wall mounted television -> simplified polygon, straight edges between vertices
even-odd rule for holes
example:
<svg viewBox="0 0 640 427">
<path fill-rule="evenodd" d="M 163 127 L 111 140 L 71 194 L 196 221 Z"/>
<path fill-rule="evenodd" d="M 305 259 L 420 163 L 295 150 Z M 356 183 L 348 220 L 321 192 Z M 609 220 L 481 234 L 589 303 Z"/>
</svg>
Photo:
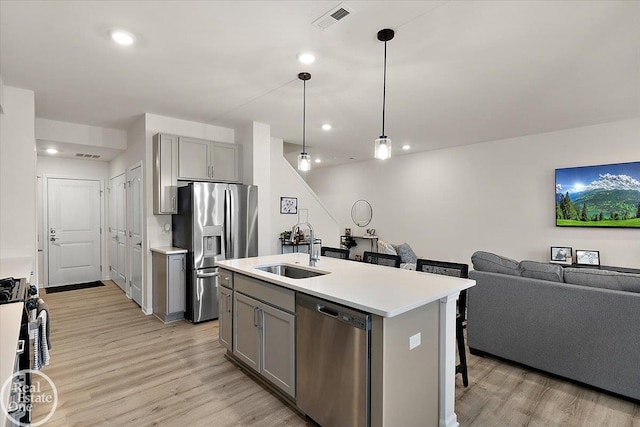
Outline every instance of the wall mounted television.
<svg viewBox="0 0 640 427">
<path fill-rule="evenodd" d="M 601 227 L 640 228 L 640 162 L 625 163 L 555 169 L 556 201 L 556 226 L 567 227 Z"/>
</svg>

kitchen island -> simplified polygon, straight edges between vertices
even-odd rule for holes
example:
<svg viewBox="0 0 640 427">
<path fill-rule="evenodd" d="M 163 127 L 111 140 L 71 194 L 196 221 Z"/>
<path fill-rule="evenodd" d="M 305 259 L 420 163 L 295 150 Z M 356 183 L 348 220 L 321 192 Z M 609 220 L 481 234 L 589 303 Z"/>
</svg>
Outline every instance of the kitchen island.
<svg viewBox="0 0 640 427">
<path fill-rule="evenodd" d="M 475 285 L 473 280 L 455 278 L 325 257 L 321 257 L 315 267 L 308 267 L 309 258 L 308 254 L 287 254 L 221 261 L 217 263 L 222 269 L 221 278 L 230 282 L 229 273 L 244 283 L 265 284 L 275 292 L 279 289 L 313 296 L 371 314 L 370 369 L 370 426 L 415 425 L 453 427 L 458 425 L 454 409 L 455 383 L 455 334 L 456 300 L 459 292 Z M 317 276 L 305 278 L 293 278 L 280 275 L 258 268 L 281 264 L 317 272 Z M 283 388 L 295 402 L 295 388 L 293 384 Z M 235 286 L 235 294 L 244 298 L 242 288 Z M 223 332 L 223 313 L 220 314 L 221 343 Z M 226 306 L 231 314 L 232 306 L 221 302 L 221 308 Z M 233 359 L 236 352 L 230 350 L 229 354 Z M 267 376 L 269 383 L 278 382 Z M 234 298 L 236 310 L 240 307 Z"/>
</svg>

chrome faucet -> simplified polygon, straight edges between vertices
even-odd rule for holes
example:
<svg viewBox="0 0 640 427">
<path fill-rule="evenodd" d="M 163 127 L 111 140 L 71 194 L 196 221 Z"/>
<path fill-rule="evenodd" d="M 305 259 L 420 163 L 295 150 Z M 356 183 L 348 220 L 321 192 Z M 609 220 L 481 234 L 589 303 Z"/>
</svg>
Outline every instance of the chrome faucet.
<svg viewBox="0 0 640 427">
<path fill-rule="evenodd" d="M 296 229 L 301 225 L 306 225 L 309 229 L 310 248 L 309 253 L 309 266 L 314 267 L 316 262 L 320 259 L 315 248 L 315 244 L 314 233 L 313 228 L 310 223 L 306 222 L 299 222 L 292 227 L 290 241 L 293 243 L 296 235 Z"/>
</svg>

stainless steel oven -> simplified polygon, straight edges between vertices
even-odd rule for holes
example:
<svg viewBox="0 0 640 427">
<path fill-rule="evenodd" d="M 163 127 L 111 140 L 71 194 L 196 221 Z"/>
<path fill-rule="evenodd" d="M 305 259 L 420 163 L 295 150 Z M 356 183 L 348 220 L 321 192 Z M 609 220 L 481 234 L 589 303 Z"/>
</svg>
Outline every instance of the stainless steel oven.
<svg viewBox="0 0 640 427">
<path fill-rule="evenodd" d="M 19 402 L 31 402 L 30 396 L 24 396 L 25 393 L 30 394 L 31 376 L 29 372 L 33 353 L 32 342 L 30 338 L 30 328 L 35 322 L 38 302 L 37 295 L 37 287 L 29 286 L 26 279 L 16 279 L 11 277 L 0 279 L 0 304 L 19 304 L 23 305 L 14 369 L 13 382 L 10 393 L 8 426 L 30 425 L 31 419 L 31 411 Z M 20 374 L 16 373 L 27 370 Z"/>
</svg>

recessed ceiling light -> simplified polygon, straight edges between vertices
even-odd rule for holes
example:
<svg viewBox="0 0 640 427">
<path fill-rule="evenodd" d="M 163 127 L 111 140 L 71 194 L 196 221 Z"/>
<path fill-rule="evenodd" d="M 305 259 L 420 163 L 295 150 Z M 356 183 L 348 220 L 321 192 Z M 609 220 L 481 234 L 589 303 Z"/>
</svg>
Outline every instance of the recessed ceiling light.
<svg viewBox="0 0 640 427">
<path fill-rule="evenodd" d="M 47 148 L 46 151 L 48 154 L 54 154 L 58 153 L 58 150 L 54 148 Z"/>
<path fill-rule="evenodd" d="M 332 125 L 328 123 L 326 123 L 322 125 L 322 129 L 326 131 L 328 131 L 332 129 Z"/>
<path fill-rule="evenodd" d="M 133 44 L 135 40 L 134 36 L 132 34 L 125 31 L 119 30 L 115 30 L 117 31 L 112 31 L 110 34 L 111 38 L 117 43 L 124 46 L 128 46 Z"/>
<path fill-rule="evenodd" d="M 321 159 L 320 158 L 316 158 L 315 161 L 315 163 L 321 163 Z"/>
<path fill-rule="evenodd" d="M 402 146 L 402 149 L 405 150 L 409 150 L 411 148 L 409 144 L 406 144 Z"/>
<path fill-rule="evenodd" d="M 297 55 L 298 60 L 302 63 L 305 64 L 310 64 L 314 62 L 315 60 L 315 56 L 311 53 L 307 52 L 305 53 L 301 53 Z"/>
</svg>

